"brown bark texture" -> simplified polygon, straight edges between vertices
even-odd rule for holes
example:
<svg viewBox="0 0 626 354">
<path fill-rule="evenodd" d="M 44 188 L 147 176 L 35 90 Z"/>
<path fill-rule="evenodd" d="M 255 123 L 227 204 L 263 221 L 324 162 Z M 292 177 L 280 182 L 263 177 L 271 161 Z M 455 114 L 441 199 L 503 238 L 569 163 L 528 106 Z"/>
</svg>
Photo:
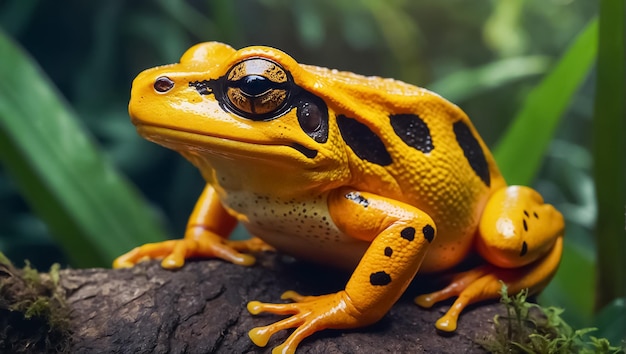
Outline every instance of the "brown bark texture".
<svg viewBox="0 0 626 354">
<path fill-rule="evenodd" d="M 349 275 L 293 261 L 271 254 L 260 255 L 256 266 L 242 267 L 218 260 L 189 261 L 183 268 L 175 271 L 161 269 L 157 261 L 142 263 L 133 268 L 117 270 L 105 269 L 63 270 L 60 278 L 70 310 L 70 327 L 72 332 L 71 353 L 269 353 L 273 347 L 283 342 L 292 331 L 283 331 L 275 335 L 265 348 L 255 347 L 246 334 L 251 328 L 270 324 L 282 317 L 273 314 L 251 315 L 246 309 L 247 301 L 281 302 L 280 293 L 290 289 L 307 295 L 324 294 L 342 289 Z M 485 351 L 474 341 L 493 333 L 493 318 L 496 313 L 503 313 L 503 307 L 494 302 L 468 308 L 461 317 L 458 330 L 452 334 L 439 333 L 434 326 L 435 321 L 447 310 L 451 301 L 427 310 L 419 308 L 411 301 L 415 295 L 425 292 L 423 284 L 432 281 L 418 278 L 385 317 L 375 325 L 352 330 L 327 330 L 319 332 L 303 341 L 297 353 L 481 353 Z"/>
</svg>

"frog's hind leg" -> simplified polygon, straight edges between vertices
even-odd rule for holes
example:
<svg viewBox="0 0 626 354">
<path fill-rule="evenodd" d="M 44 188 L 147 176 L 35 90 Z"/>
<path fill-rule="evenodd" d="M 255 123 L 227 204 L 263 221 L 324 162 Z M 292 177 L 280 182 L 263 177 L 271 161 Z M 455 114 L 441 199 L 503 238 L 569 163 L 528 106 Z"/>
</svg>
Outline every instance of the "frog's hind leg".
<svg viewBox="0 0 626 354">
<path fill-rule="evenodd" d="M 559 237 L 549 254 L 544 258 L 530 265 L 521 268 L 509 269 L 501 268 L 491 265 L 486 265 L 454 276 L 452 281 L 446 288 L 432 293 L 419 296 L 415 298 L 415 303 L 422 307 L 429 308 L 439 302 L 458 295 L 458 297 L 445 315 L 436 322 L 436 328 L 442 331 L 451 332 L 456 330 L 458 318 L 463 310 L 471 304 L 486 300 L 499 298 L 503 281 L 508 287 L 508 292 L 512 294 L 528 288 L 530 293 L 536 293 L 544 287 L 555 273 L 562 253 L 562 237 Z"/>
<path fill-rule="evenodd" d="M 560 213 L 550 205 L 546 204 L 537 192 L 527 187 L 512 186 L 495 192 L 486 205 L 479 227 L 476 243 L 476 247 L 481 256 L 490 263 L 454 276 L 450 284 L 444 289 L 417 297 L 414 302 L 423 307 L 430 307 L 436 303 L 454 296 L 459 296 L 447 313 L 437 321 L 436 326 L 441 331 L 454 331 L 457 326 L 457 319 L 464 308 L 470 304 L 489 299 L 495 299 L 500 296 L 501 282 L 506 284 L 510 293 L 516 293 L 527 288 L 531 294 L 542 290 L 556 271 L 562 254 L 563 219 Z"/>
</svg>

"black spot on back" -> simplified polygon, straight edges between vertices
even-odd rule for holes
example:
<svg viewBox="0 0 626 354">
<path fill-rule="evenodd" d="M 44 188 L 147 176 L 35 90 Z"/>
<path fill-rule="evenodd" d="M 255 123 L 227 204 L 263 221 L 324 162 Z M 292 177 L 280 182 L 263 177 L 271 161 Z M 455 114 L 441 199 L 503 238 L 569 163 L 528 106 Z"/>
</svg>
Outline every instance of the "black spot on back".
<svg viewBox="0 0 626 354">
<path fill-rule="evenodd" d="M 481 180 L 488 186 L 490 186 L 490 173 L 484 153 L 478 141 L 469 128 L 463 121 L 457 121 L 453 126 L 453 128 L 457 141 L 470 165 Z"/>
<path fill-rule="evenodd" d="M 409 241 L 413 241 L 414 239 L 415 233 L 415 229 L 412 227 L 405 227 L 401 232 L 401 237 Z"/>
<path fill-rule="evenodd" d="M 370 281 L 371 285 L 378 286 L 384 286 L 390 283 L 391 279 L 390 275 L 383 271 L 378 271 L 380 272 L 372 273 L 370 276 Z"/>
<path fill-rule="evenodd" d="M 396 134 L 408 145 L 422 152 L 427 153 L 433 150 L 434 148 L 430 131 L 427 125 L 418 115 L 412 114 L 398 114 L 396 115 L 390 115 L 390 123 Z"/>
<path fill-rule="evenodd" d="M 384 252 L 385 256 L 390 257 L 393 253 L 393 251 L 391 247 L 386 247 L 384 250 Z"/>
<path fill-rule="evenodd" d="M 427 224 L 427 225 L 423 227 L 422 231 L 425 238 L 429 243 L 433 240 L 435 235 L 435 231 L 433 227 L 432 226 Z"/>
<path fill-rule="evenodd" d="M 338 115 L 336 120 L 340 131 L 343 138 L 346 143 L 359 158 L 382 166 L 386 166 L 392 163 L 391 157 L 380 137 L 375 134 L 368 126 L 354 119 L 342 115 Z"/>
</svg>

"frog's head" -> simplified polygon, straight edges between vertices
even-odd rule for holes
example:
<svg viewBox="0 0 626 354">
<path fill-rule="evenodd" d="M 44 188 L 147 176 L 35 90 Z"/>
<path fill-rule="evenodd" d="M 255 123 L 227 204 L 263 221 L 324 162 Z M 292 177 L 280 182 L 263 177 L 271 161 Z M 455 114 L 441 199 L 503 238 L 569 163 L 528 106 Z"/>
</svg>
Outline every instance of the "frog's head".
<svg viewBox="0 0 626 354">
<path fill-rule="evenodd" d="M 333 171 L 332 178 L 336 180 L 348 173 L 337 173 L 337 169 L 344 168 L 346 158 L 340 134 L 334 124 L 329 124 L 329 108 L 324 98 L 314 93 L 316 87 L 324 85 L 322 78 L 281 51 L 266 47 L 250 47 L 237 51 L 226 45 L 212 42 L 195 45 L 184 54 L 179 63 L 146 70 L 134 80 L 129 108 L 130 115 L 140 134 L 148 139 L 181 152 L 187 156 L 193 155 L 219 161 L 222 165 L 227 161 L 256 168 L 260 165 L 272 167 L 276 173 L 315 171 Z"/>
</svg>

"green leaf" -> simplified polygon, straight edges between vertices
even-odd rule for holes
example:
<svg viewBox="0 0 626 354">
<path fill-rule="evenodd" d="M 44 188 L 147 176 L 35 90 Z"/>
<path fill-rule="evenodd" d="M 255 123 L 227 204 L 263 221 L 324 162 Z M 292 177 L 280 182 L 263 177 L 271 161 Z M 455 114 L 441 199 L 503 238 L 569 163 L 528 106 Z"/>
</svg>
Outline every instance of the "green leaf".
<svg viewBox="0 0 626 354">
<path fill-rule="evenodd" d="M 24 196 L 32 207 L 47 224 L 74 266 L 83 267 L 108 265 L 118 255 L 140 244 L 165 238 L 149 210 L 134 188 L 121 176 L 112 165 L 97 149 L 92 140 L 86 133 L 75 115 L 60 98 L 58 94 L 43 72 L 4 33 L 0 31 L 0 143 L 0 160 L 15 180 Z"/>
<path fill-rule="evenodd" d="M 624 202 L 626 198 L 626 153 L 625 132 L 626 128 L 625 47 L 624 22 L 625 6 L 623 0 L 600 0 L 600 7 L 598 62 L 593 130 L 594 175 L 598 210 L 598 217 L 596 225 L 597 258 L 598 262 L 597 307 L 602 308 L 615 298 L 626 296 L 626 261 L 624 257 L 626 246 L 626 235 L 624 227 Z"/>
<path fill-rule="evenodd" d="M 543 155 L 549 144 L 560 119 L 580 85 L 587 75 L 594 61 L 596 53 L 597 20 L 592 20 L 577 38 L 553 69 L 528 96 L 521 110 L 514 119 L 512 124 L 494 150 L 494 154 L 502 173 L 510 184 L 529 184 L 539 168 Z"/>
</svg>

